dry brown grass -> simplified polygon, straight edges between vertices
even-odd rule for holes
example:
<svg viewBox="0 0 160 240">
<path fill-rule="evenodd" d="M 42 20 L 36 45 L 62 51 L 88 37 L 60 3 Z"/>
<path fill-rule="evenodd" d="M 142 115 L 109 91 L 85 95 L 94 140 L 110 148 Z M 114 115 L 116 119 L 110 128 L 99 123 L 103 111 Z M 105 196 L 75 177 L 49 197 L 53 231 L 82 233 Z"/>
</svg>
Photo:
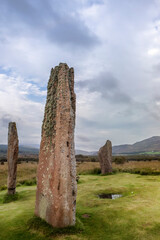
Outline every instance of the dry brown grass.
<svg viewBox="0 0 160 240">
<path fill-rule="evenodd" d="M 137 169 L 141 170 L 145 169 L 149 169 L 152 172 L 160 172 L 160 161 L 155 161 L 157 160 L 153 161 L 132 161 L 122 164 L 117 164 L 113 163 L 113 169 L 121 170 L 123 171 L 127 171 Z M 36 178 L 37 164 L 36 162 L 28 163 L 25 162 L 25 163 L 18 164 L 17 169 L 17 183 L 24 181 L 29 180 Z M 99 162 L 85 162 L 81 163 L 77 163 L 77 174 L 87 173 L 88 172 L 97 168 L 100 168 Z M 5 165 L 0 165 L 0 187 L 7 185 L 7 163 L 3 164 Z"/>
<path fill-rule="evenodd" d="M 19 183 L 19 182 L 32 179 L 36 177 L 37 163 L 33 162 L 34 163 L 22 163 L 17 165 L 17 183 Z M 6 162 L 4 165 L 0 165 L 0 187 L 6 185 L 7 185 L 7 171 L 8 171 L 7 167 L 8 167 Z"/>
<path fill-rule="evenodd" d="M 153 173 L 155 173 L 160 172 L 160 161 L 154 160 L 152 161 L 133 161 L 127 162 L 123 164 L 117 164 L 113 163 L 112 166 L 114 170 L 130 172 L 132 171 L 134 174 L 134 170 L 141 171 L 152 174 Z M 82 163 L 78 163 L 77 166 L 77 173 L 79 174 L 88 172 L 97 168 L 100 168 L 100 166 L 99 162 L 86 162 Z"/>
<path fill-rule="evenodd" d="M 26 163 L 26 162 L 17 165 L 17 183 L 28 180 L 32 179 L 36 177 L 37 165 L 38 164 L 34 162 L 32 163 Z M 96 168 L 99 168 L 99 163 L 97 162 L 86 162 L 82 163 L 77 163 L 77 174 L 79 174 L 88 170 L 92 170 Z M 6 185 L 7 185 L 7 163 L 3 164 L 5 165 L 0 165 L 0 187 Z"/>
<path fill-rule="evenodd" d="M 100 166 L 99 162 L 84 162 L 82 163 L 77 163 L 77 174 L 80 174 L 85 172 L 88 171 L 92 170 L 96 168 L 100 168 Z"/>
<path fill-rule="evenodd" d="M 140 169 L 149 169 L 153 171 L 160 171 L 160 161 L 153 160 L 155 161 L 133 161 L 127 162 L 123 164 L 117 164 L 113 163 L 112 167 L 113 165 L 113 169 L 114 168 L 122 170 L 138 169 L 142 170 Z"/>
</svg>

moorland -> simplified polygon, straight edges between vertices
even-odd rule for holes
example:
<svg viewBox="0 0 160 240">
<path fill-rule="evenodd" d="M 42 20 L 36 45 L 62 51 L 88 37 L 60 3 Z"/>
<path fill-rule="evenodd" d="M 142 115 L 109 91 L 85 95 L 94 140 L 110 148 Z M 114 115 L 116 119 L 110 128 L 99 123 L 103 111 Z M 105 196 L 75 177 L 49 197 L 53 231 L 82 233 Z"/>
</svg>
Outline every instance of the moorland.
<svg viewBox="0 0 160 240">
<path fill-rule="evenodd" d="M 159 189 L 160 179 L 160 161 L 130 161 L 123 164 L 113 163 L 113 174 L 104 176 L 100 174 L 99 166 L 99 162 L 77 162 L 77 171 L 80 177 L 78 183 L 77 206 L 77 223 L 75 227 L 58 230 L 51 227 L 43 221 L 38 221 L 34 217 L 35 196 L 36 186 L 36 174 L 37 162 L 25 162 L 18 165 L 18 169 L 17 188 L 18 198 L 14 201 L 8 203 L 4 203 L 6 191 L 7 164 L 0 165 L 0 219 L 4 219 L 0 223 L 0 240 L 23 240 L 28 239 L 32 240 L 71 239 L 80 239 L 126 240 L 131 239 L 152 240 L 158 240 L 160 235 L 160 193 Z M 102 193 L 122 194 L 122 197 L 115 199 L 100 199 L 98 195 Z M 139 174 L 135 174 L 134 169 L 139 170 Z"/>
</svg>

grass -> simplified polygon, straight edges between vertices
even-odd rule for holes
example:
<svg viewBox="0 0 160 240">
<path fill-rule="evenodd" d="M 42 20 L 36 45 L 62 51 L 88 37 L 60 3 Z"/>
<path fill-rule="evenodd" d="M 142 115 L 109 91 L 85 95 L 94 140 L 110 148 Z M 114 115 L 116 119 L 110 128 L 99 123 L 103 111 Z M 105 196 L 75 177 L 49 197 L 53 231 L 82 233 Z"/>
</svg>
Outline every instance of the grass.
<svg viewBox="0 0 160 240">
<path fill-rule="evenodd" d="M 117 164 L 113 163 L 113 172 L 123 172 L 134 173 L 144 175 L 159 175 L 160 173 L 160 161 L 156 160 L 152 160 L 154 161 L 130 161 L 123 164 Z M 22 185 L 27 186 L 31 186 L 36 184 L 36 179 L 37 163 L 33 162 L 25 163 L 18 164 L 17 171 L 17 186 L 21 186 Z M 78 162 L 77 165 L 77 174 L 83 175 L 86 174 L 100 174 L 100 167 L 99 162 Z M 7 163 L 3 164 L 5 165 L 0 165 L 0 191 L 8 189 L 7 188 Z"/>
<path fill-rule="evenodd" d="M 130 161 L 126 163 L 122 164 L 117 164 L 113 163 L 113 172 L 123 172 L 134 173 L 144 175 L 159 175 L 160 173 L 160 161 L 155 160 L 153 161 Z M 24 163 L 18 164 L 17 171 L 17 186 L 21 186 L 22 185 L 27 186 L 31 186 L 36 184 L 36 179 L 37 163 L 33 162 L 29 163 Z M 77 174 L 100 174 L 100 167 L 99 162 L 78 162 L 77 165 Z M 5 165 L 0 165 L 0 191 L 8 189 L 7 188 L 7 163 L 3 164 Z"/>
<path fill-rule="evenodd" d="M 84 229 L 83 225 L 79 218 L 77 217 L 75 226 L 71 226 L 62 228 L 54 228 L 43 220 L 38 217 L 35 216 L 30 219 L 29 220 L 27 224 L 28 224 L 28 226 L 29 230 L 33 231 L 37 231 L 43 233 L 43 235 L 48 236 L 53 236 L 62 235 L 66 234 L 65 235 L 69 234 L 69 235 L 82 232 Z"/>
<path fill-rule="evenodd" d="M 112 175 L 105 176 L 95 175 L 81 175 L 80 178 L 81 183 L 78 184 L 77 207 L 77 218 L 78 222 L 76 228 L 66 229 L 53 229 L 47 224 L 45 222 L 33 217 L 35 202 L 35 192 L 36 186 L 21 186 L 16 188 L 19 195 L 18 200 L 7 204 L 3 204 L 3 199 L 6 192 L 1 190 L 0 195 L 0 239 L 3 240 L 45 240 L 53 240 L 86 240 L 90 239 L 97 240 L 126 240 L 130 239 L 135 240 L 160 240 L 160 193 L 159 189 L 160 181 L 160 176 L 142 176 L 134 174 L 124 173 L 120 173 Z M 115 200 L 107 199 L 99 199 L 97 195 L 101 193 L 120 193 L 124 196 Z"/>
<path fill-rule="evenodd" d="M 160 161 L 155 160 L 153 161 L 130 161 L 123 164 L 117 164 L 113 163 L 112 165 L 113 169 L 113 173 L 121 172 L 125 172 L 138 174 L 143 175 L 160 175 Z M 100 174 L 100 166 L 98 162 L 86 162 L 82 163 L 78 163 L 78 167 L 77 169 L 78 174 L 82 175 L 89 174 Z"/>
<path fill-rule="evenodd" d="M 18 164 L 17 167 L 17 186 L 24 185 L 32 185 L 36 184 L 36 177 L 37 163 L 31 162 L 33 163 L 26 163 Z M 3 164 L 5 165 L 0 165 L 0 190 L 4 190 L 7 189 L 7 174 L 8 172 L 7 167 L 7 163 Z"/>
<path fill-rule="evenodd" d="M 3 198 L 2 203 L 8 203 L 18 200 L 19 195 L 18 195 L 17 191 L 15 194 L 10 194 L 6 193 Z"/>
<path fill-rule="evenodd" d="M 113 163 L 113 168 L 118 171 L 133 173 L 144 175 L 160 175 L 160 161 L 153 160 L 155 161 L 138 161 L 140 162 L 133 161 L 127 162 L 123 164 L 117 164 Z"/>
<path fill-rule="evenodd" d="M 141 154 L 144 155 L 142 154 L 155 155 L 160 155 L 160 152 L 153 152 L 152 151 L 148 152 L 140 153 L 141 156 Z"/>
</svg>

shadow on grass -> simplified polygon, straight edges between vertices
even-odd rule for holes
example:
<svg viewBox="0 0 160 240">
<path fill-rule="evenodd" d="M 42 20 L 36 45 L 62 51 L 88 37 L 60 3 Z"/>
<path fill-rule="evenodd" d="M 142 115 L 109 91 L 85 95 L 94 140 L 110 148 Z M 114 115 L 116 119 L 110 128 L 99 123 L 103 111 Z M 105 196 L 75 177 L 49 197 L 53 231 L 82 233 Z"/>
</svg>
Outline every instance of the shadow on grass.
<svg viewBox="0 0 160 240">
<path fill-rule="evenodd" d="M 2 203 L 9 203 L 15 201 L 17 201 L 19 198 L 19 194 L 17 192 L 14 194 L 10 194 L 6 193 L 3 197 L 2 199 Z"/>
<path fill-rule="evenodd" d="M 84 170 L 79 173 L 79 175 L 94 175 L 105 176 L 112 175 L 118 173 L 120 172 L 116 169 L 113 169 L 112 172 L 111 172 L 104 174 L 101 173 L 101 169 L 99 168 L 93 168 L 95 169 Z"/>
<path fill-rule="evenodd" d="M 5 204 L 17 201 L 22 201 L 20 202 L 25 201 L 26 201 L 30 199 L 29 191 L 25 191 L 25 188 L 23 192 L 22 189 L 20 192 L 16 192 L 16 193 L 11 195 L 7 193 L 5 193 L 1 195 L 0 196 L 0 203 Z M 30 193 L 31 195 L 31 192 Z"/>
<path fill-rule="evenodd" d="M 36 216 L 33 216 L 27 223 L 28 229 L 35 232 L 41 233 L 47 237 L 52 236 L 65 234 L 67 235 L 71 235 L 79 233 L 81 233 L 84 229 L 83 223 L 81 221 L 77 216 L 76 221 L 76 222 L 75 226 L 70 226 L 62 228 L 59 228 L 53 227 L 45 221 L 40 218 Z"/>
</svg>

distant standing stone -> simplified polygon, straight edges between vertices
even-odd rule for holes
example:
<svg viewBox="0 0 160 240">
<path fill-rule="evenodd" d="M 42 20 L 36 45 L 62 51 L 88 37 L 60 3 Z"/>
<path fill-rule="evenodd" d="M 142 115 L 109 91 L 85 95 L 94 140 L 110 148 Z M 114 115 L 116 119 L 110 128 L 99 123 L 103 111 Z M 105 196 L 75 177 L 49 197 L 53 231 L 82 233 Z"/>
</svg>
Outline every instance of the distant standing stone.
<svg viewBox="0 0 160 240">
<path fill-rule="evenodd" d="M 42 131 L 37 178 L 37 184 L 36 203 L 35 214 L 45 220 L 54 227 L 63 227 L 75 224 L 76 200 L 77 187 L 76 178 L 76 164 L 74 144 L 75 113 L 75 103 L 76 99 L 74 91 L 74 72 L 73 68 L 69 68 L 64 62 L 52 69 L 48 85 L 47 98 L 43 123 L 42 127 Z"/>
<path fill-rule="evenodd" d="M 101 173 L 104 174 L 112 172 L 112 145 L 111 141 L 107 140 L 106 144 L 102 147 L 99 149 L 98 156 L 100 163 L 101 169 Z"/>
<path fill-rule="evenodd" d="M 8 187 L 8 194 L 15 194 L 16 188 L 16 183 L 17 171 L 18 153 L 19 149 L 18 144 L 18 136 L 17 132 L 16 123 L 15 122 L 11 122 L 9 123 L 8 134 L 8 150 L 7 154 L 8 168 L 8 179 L 7 183 Z"/>
</svg>

